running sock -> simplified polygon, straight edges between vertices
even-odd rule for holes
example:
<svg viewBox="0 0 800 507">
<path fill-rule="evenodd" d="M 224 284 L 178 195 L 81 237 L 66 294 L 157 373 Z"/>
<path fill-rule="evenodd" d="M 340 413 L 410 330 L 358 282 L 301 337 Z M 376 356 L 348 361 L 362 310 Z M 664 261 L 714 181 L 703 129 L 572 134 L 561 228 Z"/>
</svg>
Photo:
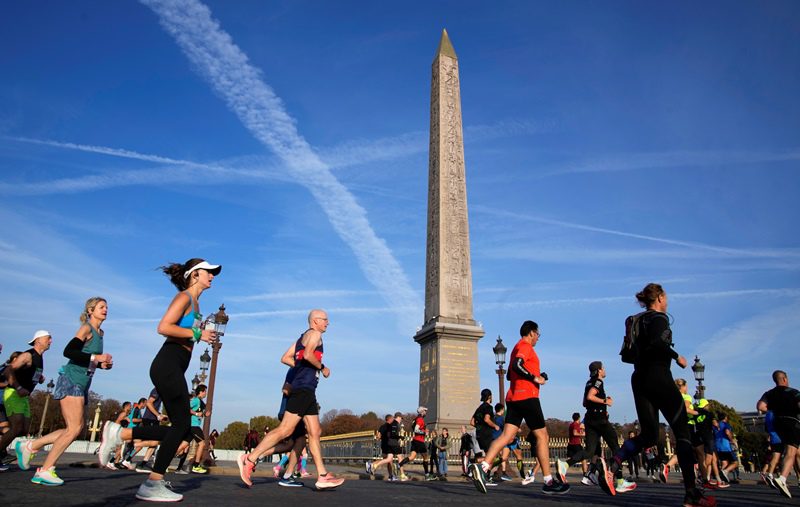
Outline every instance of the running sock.
<svg viewBox="0 0 800 507">
<path fill-rule="evenodd" d="M 399 463 L 398 466 L 401 467 L 402 467 L 409 462 L 409 458 L 408 457 L 404 457 Z"/>
<path fill-rule="evenodd" d="M 290 471 L 286 471 L 283 475 L 283 479 L 287 480 L 291 478 L 292 477 L 292 473 Z"/>
<path fill-rule="evenodd" d="M 307 458 L 306 456 L 302 456 L 301 459 L 301 470 L 305 471 L 307 466 Z"/>
<path fill-rule="evenodd" d="M 543 477 L 543 480 L 545 484 L 549 484 L 553 479 L 552 475 L 548 475 Z"/>
<path fill-rule="evenodd" d="M 178 465 L 178 469 L 182 469 L 187 457 L 188 452 L 187 454 L 182 455 L 179 461 Z"/>
<path fill-rule="evenodd" d="M 278 468 L 284 468 L 289 459 L 288 454 L 284 454 L 281 459 L 278 466 L 280 467 Z"/>
<path fill-rule="evenodd" d="M 423 461 L 423 467 L 425 475 L 428 475 L 429 471 L 429 467 L 427 462 L 425 461 Z"/>
<path fill-rule="evenodd" d="M 517 468 L 519 472 L 521 478 L 525 478 L 524 464 L 522 461 L 518 460 L 516 463 Z"/>
</svg>

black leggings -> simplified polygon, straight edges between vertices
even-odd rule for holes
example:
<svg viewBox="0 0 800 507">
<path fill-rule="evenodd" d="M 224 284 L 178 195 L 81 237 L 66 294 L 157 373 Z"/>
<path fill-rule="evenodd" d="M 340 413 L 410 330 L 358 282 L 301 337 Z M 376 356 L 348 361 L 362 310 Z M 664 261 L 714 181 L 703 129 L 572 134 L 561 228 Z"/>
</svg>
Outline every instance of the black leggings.
<svg viewBox="0 0 800 507">
<path fill-rule="evenodd" d="M 150 370 L 150 377 L 152 382 L 163 402 L 171 423 L 171 426 L 140 426 L 133 428 L 132 433 L 134 439 L 148 440 L 156 440 L 161 442 L 153 468 L 154 473 L 163 475 L 174 457 L 180 444 L 190 431 L 191 425 L 189 390 L 184 375 L 189 365 L 192 353 L 176 343 L 166 341 L 152 362 Z"/>
<path fill-rule="evenodd" d="M 599 440 L 601 437 L 611 450 L 612 454 L 616 453 L 619 449 L 618 436 L 613 426 L 604 414 L 600 414 L 593 416 L 588 412 L 584 421 L 586 435 L 585 438 L 585 448 L 570 457 L 567 461 L 570 466 L 578 462 L 585 460 L 593 460 L 595 456 L 602 456 L 602 449 Z"/>
<path fill-rule="evenodd" d="M 632 439 L 626 440 L 621 449 L 614 455 L 618 463 L 631 458 L 643 449 L 656 445 L 659 431 L 658 414 L 660 410 L 676 437 L 676 452 L 683 476 L 685 489 L 690 490 L 695 488 L 694 457 L 684 400 L 675 384 L 670 370 L 655 366 L 634 371 L 631 378 L 632 387 L 641 433 Z"/>
</svg>

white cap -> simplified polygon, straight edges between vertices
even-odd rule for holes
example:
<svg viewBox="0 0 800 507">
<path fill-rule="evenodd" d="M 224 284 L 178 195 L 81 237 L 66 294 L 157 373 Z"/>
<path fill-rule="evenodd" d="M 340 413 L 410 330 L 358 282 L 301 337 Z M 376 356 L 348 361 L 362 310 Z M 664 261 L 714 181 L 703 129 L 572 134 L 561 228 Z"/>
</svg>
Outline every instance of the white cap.
<svg viewBox="0 0 800 507">
<path fill-rule="evenodd" d="M 35 340 L 38 338 L 46 336 L 51 336 L 50 332 L 46 330 L 39 330 L 34 333 L 33 337 L 28 343 L 28 345 L 34 345 Z"/>
<path fill-rule="evenodd" d="M 191 268 L 184 273 L 184 278 L 188 278 L 192 272 L 199 269 L 203 269 L 211 273 L 216 276 L 220 273 L 221 269 L 221 265 L 212 265 L 206 261 L 202 261 Z"/>
<path fill-rule="evenodd" d="M 419 408 L 418 406 L 417 413 L 420 414 L 427 413 L 428 409 L 426 407 L 422 406 L 420 406 Z"/>
</svg>

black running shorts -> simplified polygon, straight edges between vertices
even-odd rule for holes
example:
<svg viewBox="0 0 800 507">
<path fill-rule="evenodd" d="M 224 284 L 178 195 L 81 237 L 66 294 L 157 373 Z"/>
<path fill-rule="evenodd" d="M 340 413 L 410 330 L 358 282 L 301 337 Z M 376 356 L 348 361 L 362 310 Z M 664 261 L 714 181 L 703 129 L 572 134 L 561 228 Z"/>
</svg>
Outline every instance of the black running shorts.
<svg viewBox="0 0 800 507">
<path fill-rule="evenodd" d="M 520 427 L 523 420 L 527 423 L 528 427 L 532 430 L 540 429 L 545 427 L 545 420 L 543 415 L 539 398 L 528 398 L 528 399 L 516 401 L 507 401 L 507 405 L 505 423 Z"/>
<path fill-rule="evenodd" d="M 478 444 L 485 456 L 488 452 L 493 440 L 491 433 L 478 433 L 477 437 Z"/>
<path fill-rule="evenodd" d="M 425 443 L 416 440 L 412 440 L 411 443 L 411 450 L 412 452 L 416 452 L 418 454 L 425 454 L 427 453 L 427 449 Z"/>
<path fill-rule="evenodd" d="M 798 419 L 787 417 L 776 417 L 775 422 L 775 429 L 783 444 L 795 447 L 800 446 L 800 422 Z"/>
<path fill-rule="evenodd" d="M 190 429 L 189 433 L 187 433 L 183 440 L 186 442 L 192 442 L 190 441 L 199 442 L 205 440 L 205 436 L 203 431 L 201 427 L 193 426 Z"/>
<path fill-rule="evenodd" d="M 303 417 L 307 415 L 318 415 L 319 412 L 316 398 L 315 391 L 306 389 L 299 389 L 297 390 L 293 390 L 288 396 L 286 404 L 286 412 L 288 412 Z"/>
</svg>

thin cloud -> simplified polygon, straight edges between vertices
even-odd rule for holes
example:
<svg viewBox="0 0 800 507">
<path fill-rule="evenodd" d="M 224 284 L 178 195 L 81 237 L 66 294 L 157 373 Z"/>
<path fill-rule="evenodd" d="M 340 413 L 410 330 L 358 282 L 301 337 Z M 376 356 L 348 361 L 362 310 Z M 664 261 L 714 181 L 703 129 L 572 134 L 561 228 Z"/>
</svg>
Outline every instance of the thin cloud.
<svg viewBox="0 0 800 507">
<path fill-rule="evenodd" d="M 537 171 L 536 177 L 542 177 L 575 173 L 614 172 L 648 169 L 742 165 L 794 161 L 800 160 L 800 151 L 794 150 L 789 150 L 782 152 L 706 151 L 677 151 L 667 152 L 633 153 L 612 157 L 595 159 L 568 163 L 562 166 Z"/>
<path fill-rule="evenodd" d="M 794 249 L 738 249 L 703 243 L 672 239 L 634 233 L 612 229 L 558 220 L 532 215 L 496 209 L 481 205 L 476 205 L 469 208 L 475 211 L 503 218 L 511 218 L 561 227 L 636 239 L 713 252 L 730 256 L 745 257 L 769 257 L 774 258 L 795 257 L 800 258 L 800 250 Z M 612 256 L 625 255 L 625 251 L 613 251 Z M 593 251 L 582 250 L 587 254 L 594 255 Z M 669 255 L 667 252 L 661 255 Z"/>
<path fill-rule="evenodd" d="M 365 210 L 357 203 L 354 197 L 332 174 L 329 166 L 324 163 L 298 131 L 294 120 L 285 109 L 281 100 L 262 79 L 260 71 L 250 64 L 247 57 L 233 42 L 229 34 L 223 31 L 206 6 L 193 0 L 158 1 L 146 0 L 142 2 L 156 12 L 164 29 L 171 34 L 200 75 L 204 77 L 255 138 L 273 151 L 286 165 L 289 174 L 309 190 L 326 214 L 337 233 L 353 251 L 365 276 L 382 294 L 392 308 L 420 308 L 420 297 L 413 291 L 403 270 L 384 241 L 376 235 L 367 218 Z M 403 326 L 409 327 L 414 319 L 415 312 L 403 313 Z"/>
</svg>

